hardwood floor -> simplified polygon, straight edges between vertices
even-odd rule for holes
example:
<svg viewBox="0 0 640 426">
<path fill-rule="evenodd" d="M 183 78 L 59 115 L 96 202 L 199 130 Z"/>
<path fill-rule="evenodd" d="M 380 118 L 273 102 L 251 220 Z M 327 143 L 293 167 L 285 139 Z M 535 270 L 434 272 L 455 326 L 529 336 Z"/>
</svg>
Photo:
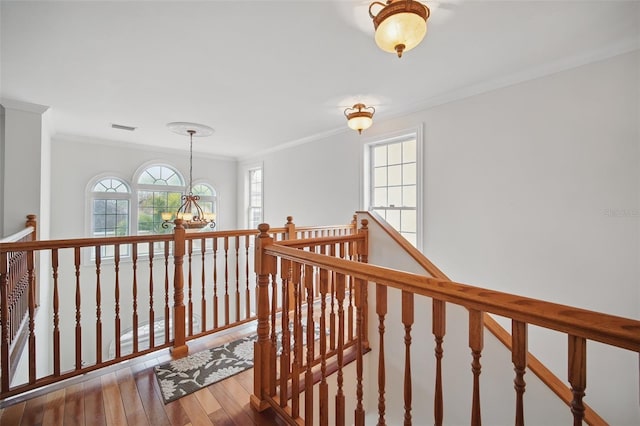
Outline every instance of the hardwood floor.
<svg viewBox="0 0 640 426">
<path fill-rule="evenodd" d="M 75 380 L 67 385 L 50 388 L 25 400 L 16 400 L 0 410 L 0 426 L 65 425 L 79 426 L 126 425 L 132 426 L 205 425 L 240 426 L 255 425 L 267 426 L 284 424 L 269 410 L 261 414 L 253 410 L 248 401 L 253 388 L 253 368 L 165 405 L 162 400 L 159 387 L 152 367 L 170 359 L 169 351 L 165 350 L 146 357 L 142 360 L 125 363 L 110 368 L 105 372 L 90 373 L 82 380 Z M 206 337 L 189 343 L 190 353 L 231 341 L 255 331 L 255 322 L 213 337 Z"/>
</svg>

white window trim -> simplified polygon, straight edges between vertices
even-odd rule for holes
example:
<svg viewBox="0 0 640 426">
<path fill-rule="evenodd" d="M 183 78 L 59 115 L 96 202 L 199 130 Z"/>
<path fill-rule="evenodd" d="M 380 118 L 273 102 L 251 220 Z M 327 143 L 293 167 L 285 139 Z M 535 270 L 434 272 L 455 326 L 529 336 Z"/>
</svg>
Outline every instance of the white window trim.
<svg viewBox="0 0 640 426">
<path fill-rule="evenodd" d="M 370 157 L 371 147 L 377 145 L 398 142 L 415 137 L 416 141 L 416 214 L 417 218 L 416 227 L 416 246 L 421 251 L 423 250 L 424 220 L 424 205 L 423 201 L 424 187 L 424 164 L 425 162 L 423 144 L 423 126 L 421 125 L 415 127 L 403 129 L 369 138 L 363 141 L 363 153 L 361 166 L 363 183 L 360 187 L 361 209 L 368 211 L 371 203 L 371 159 Z"/>
<path fill-rule="evenodd" d="M 261 204 L 260 206 L 262 214 L 262 221 L 264 221 L 265 214 L 264 207 L 265 194 L 264 191 L 265 174 L 264 165 L 261 161 L 260 163 L 253 163 L 244 165 L 243 169 L 244 193 L 244 199 L 242 213 L 244 226 L 248 229 L 250 225 L 249 212 L 251 205 L 250 195 L 251 197 L 251 192 L 250 171 L 258 169 L 262 171 L 261 194 Z"/>
</svg>

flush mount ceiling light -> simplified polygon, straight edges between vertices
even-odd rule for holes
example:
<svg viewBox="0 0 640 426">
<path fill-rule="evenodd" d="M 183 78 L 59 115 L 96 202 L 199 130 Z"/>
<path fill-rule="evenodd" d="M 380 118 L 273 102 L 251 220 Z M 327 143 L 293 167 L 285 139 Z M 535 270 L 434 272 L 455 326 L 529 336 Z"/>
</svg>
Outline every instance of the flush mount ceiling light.
<svg viewBox="0 0 640 426">
<path fill-rule="evenodd" d="M 345 108 L 344 114 L 348 121 L 348 125 L 352 130 L 357 130 L 360 135 L 363 129 L 364 130 L 368 129 L 373 124 L 372 118 L 375 111 L 375 107 L 367 107 L 361 103 L 357 103 L 351 108 Z"/>
<path fill-rule="evenodd" d="M 398 58 L 402 57 L 403 52 L 411 50 L 419 44 L 427 33 L 427 20 L 430 15 L 430 10 L 426 5 L 414 0 L 387 0 L 386 4 L 377 1 L 370 4 L 369 9 L 369 15 L 373 20 L 375 31 L 375 40 L 378 46 L 386 52 L 397 53 Z M 373 14 L 372 9 L 375 6 L 382 6 L 376 15 Z"/>
<path fill-rule="evenodd" d="M 174 215 L 170 212 L 162 212 L 161 216 L 163 220 L 162 227 L 167 228 L 173 218 L 183 219 L 183 226 L 188 229 L 208 227 L 214 228 L 216 215 L 212 212 L 205 212 L 198 203 L 200 196 L 193 194 L 192 172 L 193 166 L 193 137 L 203 137 L 211 135 L 215 130 L 211 127 L 201 124 L 185 122 L 173 122 L 166 125 L 173 132 L 182 135 L 188 135 L 190 138 L 189 179 L 189 184 L 181 198 L 182 203 Z"/>
</svg>

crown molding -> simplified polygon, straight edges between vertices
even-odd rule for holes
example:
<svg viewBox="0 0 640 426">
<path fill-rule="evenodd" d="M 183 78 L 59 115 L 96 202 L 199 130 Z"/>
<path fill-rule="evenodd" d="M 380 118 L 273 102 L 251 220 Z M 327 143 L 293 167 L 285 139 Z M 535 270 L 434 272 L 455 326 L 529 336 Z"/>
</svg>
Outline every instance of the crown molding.
<svg viewBox="0 0 640 426">
<path fill-rule="evenodd" d="M 52 137 L 52 141 L 66 141 L 70 142 L 108 146 L 119 148 L 135 149 L 157 153 L 164 153 L 172 155 L 184 155 L 186 150 L 182 149 L 162 147 L 152 145 L 107 139 L 70 134 L 58 133 Z M 238 160 L 234 157 L 213 154 L 194 151 L 194 157 L 224 161 L 235 162 Z"/>
</svg>

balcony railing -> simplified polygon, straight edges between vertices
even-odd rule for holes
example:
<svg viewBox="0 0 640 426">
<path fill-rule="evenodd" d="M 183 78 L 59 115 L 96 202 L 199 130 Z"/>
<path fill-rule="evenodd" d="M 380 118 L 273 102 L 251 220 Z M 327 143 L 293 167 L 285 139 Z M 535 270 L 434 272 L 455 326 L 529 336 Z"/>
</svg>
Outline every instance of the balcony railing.
<svg viewBox="0 0 640 426">
<path fill-rule="evenodd" d="M 39 241 L 35 241 L 35 216 L 23 240 L 3 240 L 0 246 L 0 290 L 2 294 L 0 321 L 2 325 L 0 398 L 5 398 L 164 348 L 170 348 L 174 358 L 186 355 L 190 340 L 256 319 L 256 276 L 254 270 L 254 240 L 257 230 L 187 232 L 177 219 L 173 234 Z M 269 236 L 278 241 L 295 240 L 299 238 L 350 235 L 355 232 L 355 223 L 333 226 L 296 228 L 290 216 L 284 227 L 271 229 Z M 14 341 L 19 324 L 25 324 L 28 344 L 24 351 L 16 351 Z M 27 360 L 25 372 L 16 368 L 20 354 Z M 278 312 L 283 304 L 274 297 L 271 311 Z M 48 264 L 47 270 L 39 270 L 37 264 Z M 38 298 L 36 280 L 42 289 Z"/>
</svg>

